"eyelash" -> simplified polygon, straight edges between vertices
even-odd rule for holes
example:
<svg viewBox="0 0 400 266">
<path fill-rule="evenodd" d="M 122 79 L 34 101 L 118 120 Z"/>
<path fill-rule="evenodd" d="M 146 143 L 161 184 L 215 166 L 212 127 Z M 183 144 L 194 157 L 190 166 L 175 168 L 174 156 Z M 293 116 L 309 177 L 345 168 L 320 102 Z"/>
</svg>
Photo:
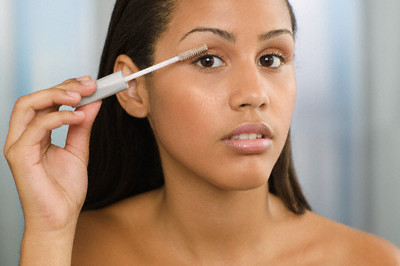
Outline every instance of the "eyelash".
<svg viewBox="0 0 400 266">
<path fill-rule="evenodd" d="M 260 56 L 259 60 L 258 58 L 257 64 L 261 67 L 265 67 L 268 68 L 272 70 L 277 70 L 281 68 L 287 61 L 285 56 L 282 53 L 278 52 L 269 52 Z M 209 67 L 201 66 L 199 63 L 200 60 L 210 58 L 217 58 L 225 64 L 223 57 L 215 53 L 207 53 L 201 55 L 194 59 L 193 58 L 192 64 L 196 65 L 208 71 L 212 71 L 222 66 L 213 67 Z M 266 56 L 268 56 L 277 57 L 280 61 L 280 65 L 277 67 L 272 67 L 262 66 L 260 62 L 261 57 L 262 58 Z"/>
<path fill-rule="evenodd" d="M 199 65 L 199 61 L 203 59 L 210 58 L 217 58 L 221 61 L 222 61 L 225 66 L 225 60 L 224 62 L 223 56 L 220 55 L 215 53 L 205 53 L 207 54 L 202 54 L 196 58 L 194 60 L 193 58 L 192 64 L 196 65 L 201 68 L 208 71 L 212 71 L 220 67 L 206 67 Z"/>
<path fill-rule="evenodd" d="M 258 64 L 259 64 L 259 60 L 264 57 L 267 56 L 277 57 L 280 61 L 280 65 L 277 67 L 269 67 L 260 65 L 262 66 L 260 67 L 265 67 L 270 69 L 273 70 L 279 70 L 285 63 L 286 65 L 287 60 L 285 56 L 282 53 L 278 52 L 270 52 L 266 53 L 261 56 L 260 57 L 257 63 Z"/>
</svg>

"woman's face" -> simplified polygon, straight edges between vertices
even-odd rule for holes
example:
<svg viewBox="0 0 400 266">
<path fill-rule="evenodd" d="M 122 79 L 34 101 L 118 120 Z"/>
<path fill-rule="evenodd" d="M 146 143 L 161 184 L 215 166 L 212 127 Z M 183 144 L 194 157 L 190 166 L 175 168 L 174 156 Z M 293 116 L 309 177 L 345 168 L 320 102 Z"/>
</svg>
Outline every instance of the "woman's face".
<svg viewBox="0 0 400 266">
<path fill-rule="evenodd" d="M 294 43 L 290 16 L 285 0 L 201 0 L 180 0 L 167 31 L 162 36 L 156 46 L 155 61 L 160 62 L 187 50 L 207 44 L 210 49 L 199 57 L 175 64 L 153 73 L 151 84 L 148 88 L 149 100 L 149 113 L 148 117 L 158 142 L 166 178 L 177 176 L 201 180 L 224 189 L 239 190 L 255 188 L 265 184 L 286 140 L 296 97 L 296 87 L 293 63 Z"/>
</svg>

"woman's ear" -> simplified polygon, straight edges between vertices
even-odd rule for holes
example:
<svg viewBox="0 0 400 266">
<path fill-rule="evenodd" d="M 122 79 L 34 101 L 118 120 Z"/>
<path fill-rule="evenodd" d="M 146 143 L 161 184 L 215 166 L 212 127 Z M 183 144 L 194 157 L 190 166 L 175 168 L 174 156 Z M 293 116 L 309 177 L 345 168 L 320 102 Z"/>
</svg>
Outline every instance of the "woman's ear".
<svg viewBox="0 0 400 266">
<path fill-rule="evenodd" d="M 148 96 L 147 92 L 145 88 L 145 81 L 143 77 L 140 77 L 136 79 L 129 82 L 129 88 L 117 94 L 117 98 L 120 104 L 125 111 L 130 115 L 139 118 L 143 118 L 147 116 L 148 112 Z M 121 71 L 127 76 L 136 72 L 139 70 L 129 56 L 125 55 L 119 55 L 116 60 L 114 66 L 114 72 Z"/>
</svg>

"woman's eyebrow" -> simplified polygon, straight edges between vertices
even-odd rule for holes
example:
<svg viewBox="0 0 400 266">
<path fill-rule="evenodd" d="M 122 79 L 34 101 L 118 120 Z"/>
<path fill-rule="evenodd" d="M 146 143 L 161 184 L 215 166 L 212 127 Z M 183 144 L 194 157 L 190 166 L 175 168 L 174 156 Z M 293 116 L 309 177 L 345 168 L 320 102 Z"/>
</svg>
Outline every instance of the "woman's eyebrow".
<svg viewBox="0 0 400 266">
<path fill-rule="evenodd" d="M 293 34 L 290 30 L 286 29 L 276 29 L 278 30 L 273 30 L 268 32 L 264 34 L 259 35 L 259 41 L 263 41 L 279 36 L 285 34 L 289 34 L 294 40 L 294 36 Z"/>
<path fill-rule="evenodd" d="M 193 29 L 185 34 L 180 40 L 180 42 L 182 41 L 191 34 L 197 32 L 210 32 L 219 36 L 231 42 L 235 42 L 236 40 L 236 38 L 234 34 L 222 29 L 214 28 L 201 27 Z"/>
<path fill-rule="evenodd" d="M 231 42 L 236 42 L 236 38 L 235 34 L 218 28 L 200 27 L 199 28 L 195 28 L 186 33 L 180 40 L 180 42 L 184 40 L 186 38 L 191 34 L 198 32 L 210 32 L 219 36 L 226 40 L 230 41 Z M 286 29 L 279 29 L 275 30 L 272 30 L 266 33 L 260 34 L 258 40 L 261 42 L 284 34 L 288 34 L 294 39 L 293 33 L 290 30 Z"/>
</svg>

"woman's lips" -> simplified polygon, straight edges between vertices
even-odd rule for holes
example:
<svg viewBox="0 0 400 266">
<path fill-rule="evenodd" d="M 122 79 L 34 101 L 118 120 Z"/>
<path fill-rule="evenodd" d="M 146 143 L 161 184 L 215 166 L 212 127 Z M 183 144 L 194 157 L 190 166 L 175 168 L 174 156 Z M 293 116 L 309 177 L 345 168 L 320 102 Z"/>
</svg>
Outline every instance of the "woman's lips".
<svg viewBox="0 0 400 266">
<path fill-rule="evenodd" d="M 266 123 L 244 123 L 237 128 L 231 133 L 223 139 L 223 142 L 230 148 L 241 154 L 247 154 L 245 155 L 254 154 L 260 154 L 266 151 L 271 147 L 272 143 L 272 139 L 273 135 L 272 130 Z"/>
</svg>

